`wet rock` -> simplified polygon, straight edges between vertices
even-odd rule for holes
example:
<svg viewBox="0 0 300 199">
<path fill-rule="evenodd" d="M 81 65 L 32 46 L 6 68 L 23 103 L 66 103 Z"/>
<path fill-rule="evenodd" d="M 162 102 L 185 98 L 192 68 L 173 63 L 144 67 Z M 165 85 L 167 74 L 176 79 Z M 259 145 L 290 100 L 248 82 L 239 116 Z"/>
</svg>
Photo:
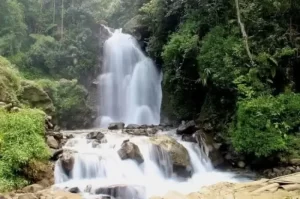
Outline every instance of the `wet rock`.
<svg viewBox="0 0 300 199">
<path fill-rule="evenodd" d="M 104 134 L 100 132 L 91 132 L 87 134 L 86 138 L 89 139 L 95 139 L 99 141 L 100 141 L 104 138 Z"/>
<path fill-rule="evenodd" d="M 154 128 L 147 128 L 146 130 L 147 136 L 155 135 L 159 130 L 160 129 Z"/>
<path fill-rule="evenodd" d="M 195 121 L 189 121 L 189 122 L 181 124 L 178 128 L 177 127 L 176 133 L 181 135 L 184 134 L 192 134 L 196 132 L 197 130 L 196 124 Z"/>
<path fill-rule="evenodd" d="M 124 123 L 113 123 L 109 124 L 109 125 L 108 129 L 111 130 L 119 130 L 124 129 L 125 125 Z"/>
<path fill-rule="evenodd" d="M 182 137 L 181 137 L 183 141 L 197 143 L 197 141 L 194 135 L 184 135 L 186 134 L 182 135 Z"/>
<path fill-rule="evenodd" d="M 188 152 L 185 147 L 176 141 L 175 139 L 165 135 L 162 136 L 155 136 L 150 138 L 150 142 L 156 147 L 161 150 L 163 150 L 169 154 L 173 167 L 174 172 L 178 174 L 179 175 L 181 175 L 183 169 L 184 170 L 190 171 L 190 160 Z M 181 172 L 176 172 L 178 168 L 181 168 Z"/>
<path fill-rule="evenodd" d="M 63 149 L 58 149 L 60 150 L 54 150 L 52 151 L 52 155 L 50 159 L 52 161 L 57 161 L 58 160 L 60 155 L 63 153 Z"/>
<path fill-rule="evenodd" d="M 35 184 L 27 186 L 22 189 L 22 192 L 27 193 L 35 193 L 44 189 L 44 187 L 38 184 Z"/>
<path fill-rule="evenodd" d="M 102 194 L 114 197 L 114 198 L 131 199 L 135 198 L 140 199 L 146 198 L 146 192 L 145 187 L 141 186 L 123 185 L 111 185 L 113 186 L 102 187 L 95 190 L 95 194 L 99 195 Z"/>
<path fill-rule="evenodd" d="M 128 125 L 127 125 L 126 129 L 139 129 L 140 127 L 140 125 L 134 124 L 130 124 Z"/>
<path fill-rule="evenodd" d="M 209 134 L 207 134 L 202 131 L 198 131 L 195 133 L 196 139 L 200 147 L 204 154 L 206 154 L 211 161 L 214 167 L 216 167 L 220 166 L 224 163 L 224 159 L 221 153 L 216 147 L 217 146 L 213 139 L 213 137 Z M 228 156 L 227 158 L 229 158 Z"/>
<path fill-rule="evenodd" d="M 246 166 L 245 162 L 241 161 L 239 161 L 237 165 L 238 165 L 239 168 L 245 168 Z"/>
<path fill-rule="evenodd" d="M 48 132 L 47 135 L 49 136 L 53 136 L 59 143 L 61 139 L 62 140 L 64 138 L 62 133 L 58 132 Z"/>
<path fill-rule="evenodd" d="M 144 129 L 125 129 L 123 132 L 127 134 L 138 136 L 147 136 L 148 135 L 146 130 Z"/>
<path fill-rule="evenodd" d="M 77 187 L 72 187 L 74 188 L 70 188 L 68 191 L 71 193 L 80 193 L 80 189 Z"/>
<path fill-rule="evenodd" d="M 125 140 L 122 145 L 120 150 L 118 152 L 119 155 L 122 160 L 130 159 L 134 160 L 138 163 L 140 164 L 144 162 L 144 159 L 138 147 L 138 146 L 133 143 L 129 142 L 129 140 Z"/>
<path fill-rule="evenodd" d="M 57 149 L 59 148 L 59 144 L 56 139 L 52 136 L 48 136 L 47 139 L 47 144 L 50 148 Z"/>
<path fill-rule="evenodd" d="M 65 152 L 61 155 L 60 159 L 61 163 L 61 165 L 66 174 L 69 176 L 71 171 L 73 170 L 75 160 L 74 159 L 73 153 L 70 151 L 63 151 Z"/>
</svg>

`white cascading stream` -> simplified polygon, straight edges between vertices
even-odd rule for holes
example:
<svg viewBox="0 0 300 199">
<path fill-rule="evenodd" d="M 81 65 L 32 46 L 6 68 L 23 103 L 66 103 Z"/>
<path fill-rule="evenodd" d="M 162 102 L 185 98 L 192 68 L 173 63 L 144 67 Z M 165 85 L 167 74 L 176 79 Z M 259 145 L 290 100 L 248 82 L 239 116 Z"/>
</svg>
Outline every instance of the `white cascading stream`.
<svg viewBox="0 0 300 199">
<path fill-rule="evenodd" d="M 121 132 L 115 133 L 109 132 L 105 134 L 107 142 L 100 144 L 97 148 L 93 148 L 91 143 L 85 138 L 87 134 L 81 134 L 68 141 L 64 148 L 69 150 L 76 151 L 74 168 L 69 178 L 65 174 L 61 166 L 61 162 L 57 161 L 55 169 L 55 173 L 56 187 L 63 188 L 67 188 L 78 187 L 83 194 L 85 198 L 95 198 L 95 190 L 102 187 L 107 187 L 115 185 L 137 186 L 144 187 L 146 191 L 146 197 L 138 197 L 135 199 L 145 199 L 155 195 L 162 196 L 171 190 L 175 190 L 184 194 L 187 194 L 199 190 L 200 187 L 220 182 L 232 182 L 241 181 L 232 173 L 220 172 L 213 169 L 211 163 L 204 158 L 202 153 L 196 143 L 192 143 L 180 141 L 180 137 L 173 137 L 187 149 L 191 162 L 193 172 L 191 178 L 184 181 L 172 173 L 172 163 L 168 154 L 159 152 L 150 144 L 149 137 L 128 135 Z M 123 141 L 128 139 L 138 146 L 145 161 L 140 165 L 133 160 L 121 160 L 117 152 L 121 147 Z M 170 132 L 161 132 L 158 134 L 164 134 L 168 133 L 171 136 L 175 134 L 175 131 Z M 132 199 L 126 197 L 122 199 Z"/>
<path fill-rule="evenodd" d="M 107 127 L 109 123 L 116 122 L 123 122 L 126 124 L 160 124 L 160 112 L 162 97 L 161 83 L 162 79 L 161 71 L 157 69 L 152 60 L 144 55 L 135 39 L 130 35 L 121 33 L 121 30 L 116 30 L 104 44 L 104 65 L 102 70 L 102 74 L 98 77 L 100 98 L 100 106 L 98 122 L 98 126 L 103 127 Z"/>
</svg>

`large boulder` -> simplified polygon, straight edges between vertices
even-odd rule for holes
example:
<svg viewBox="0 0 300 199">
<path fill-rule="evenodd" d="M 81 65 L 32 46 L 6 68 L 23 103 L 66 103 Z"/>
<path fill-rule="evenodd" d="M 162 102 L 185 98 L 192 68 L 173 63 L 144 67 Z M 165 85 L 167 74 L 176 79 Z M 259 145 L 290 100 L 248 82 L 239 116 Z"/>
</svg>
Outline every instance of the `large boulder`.
<svg viewBox="0 0 300 199">
<path fill-rule="evenodd" d="M 102 187 L 95 190 L 95 194 L 100 195 L 100 194 L 107 195 L 111 196 L 115 198 L 130 199 L 136 198 L 137 199 L 141 199 L 146 198 L 146 192 L 145 187 L 141 186 L 127 185 L 111 185 L 113 186 Z"/>
<path fill-rule="evenodd" d="M 19 97 L 21 102 L 30 106 L 30 107 L 39 108 L 45 111 L 47 114 L 52 115 L 54 114 L 55 108 L 53 104 L 51 99 L 48 94 L 44 91 L 42 87 L 31 81 L 21 81 L 21 88 L 19 93 Z"/>
<path fill-rule="evenodd" d="M 155 136 L 150 138 L 150 142 L 156 147 L 159 149 L 163 150 L 169 154 L 173 167 L 173 171 L 177 174 L 184 177 L 188 177 L 191 173 L 190 174 L 191 168 L 190 170 L 191 165 L 189 155 L 187 149 L 182 145 L 175 140 L 175 139 L 165 135 L 161 135 L 163 136 Z"/>
<path fill-rule="evenodd" d="M 108 129 L 111 130 L 119 130 L 124 129 L 125 125 L 125 124 L 121 122 L 119 123 L 113 123 L 109 124 L 109 125 Z"/>
<path fill-rule="evenodd" d="M 203 153 L 209 158 L 215 168 L 216 167 L 220 166 L 224 163 L 224 159 L 220 151 L 219 150 L 219 144 L 214 142 L 213 137 L 209 134 L 204 133 L 204 132 L 200 130 L 195 133 L 196 139 Z"/>
<path fill-rule="evenodd" d="M 192 134 L 196 132 L 197 131 L 197 127 L 195 121 L 190 121 L 186 123 L 183 123 L 177 128 L 176 133 L 181 135 L 184 134 Z"/>
<path fill-rule="evenodd" d="M 62 155 L 60 157 L 61 165 L 65 173 L 69 176 L 72 170 L 73 170 L 74 164 L 75 161 L 73 152 L 71 151 L 65 150 L 67 151 L 64 151 Z"/>
<path fill-rule="evenodd" d="M 35 193 L 44 189 L 45 188 L 41 185 L 37 184 L 35 184 L 27 186 L 22 189 L 22 192 L 27 193 Z"/>
<path fill-rule="evenodd" d="M 118 152 L 119 155 L 122 160 L 130 159 L 134 160 L 138 163 L 140 164 L 144 162 L 144 159 L 138 147 L 138 146 L 133 143 L 129 142 L 129 140 L 125 140 L 122 145 L 120 150 Z"/>
</svg>

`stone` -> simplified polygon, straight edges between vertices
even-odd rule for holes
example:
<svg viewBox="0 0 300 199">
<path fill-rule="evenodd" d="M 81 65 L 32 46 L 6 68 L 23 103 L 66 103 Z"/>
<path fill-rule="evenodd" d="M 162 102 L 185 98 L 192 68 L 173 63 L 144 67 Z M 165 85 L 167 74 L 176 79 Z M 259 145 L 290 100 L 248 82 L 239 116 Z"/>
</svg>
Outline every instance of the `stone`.
<svg viewBox="0 0 300 199">
<path fill-rule="evenodd" d="M 124 133 L 131 135 L 140 136 L 147 136 L 148 134 L 146 130 L 144 129 L 126 129 L 125 128 Z"/>
<path fill-rule="evenodd" d="M 161 135 L 159 136 L 155 136 L 150 138 L 150 142 L 155 146 L 157 150 L 161 150 L 166 152 L 170 157 L 173 167 L 173 171 L 180 176 L 186 177 L 186 172 L 182 173 L 182 171 L 187 171 L 189 174 L 190 169 L 190 165 L 191 165 L 189 156 L 188 152 L 185 147 L 176 141 L 175 139 L 165 135 Z"/>
<path fill-rule="evenodd" d="M 134 124 L 130 124 L 126 126 L 126 129 L 139 129 L 140 127 L 140 125 Z"/>
<path fill-rule="evenodd" d="M 292 158 L 289 162 L 291 165 L 300 166 L 300 157 L 299 159 L 297 158 L 293 159 Z"/>
<path fill-rule="evenodd" d="M 19 112 L 20 110 L 20 108 L 18 107 L 13 107 L 11 110 L 11 112 Z"/>
<path fill-rule="evenodd" d="M 100 141 L 104 138 L 104 134 L 100 132 L 91 132 L 87 134 L 86 138 L 89 139 L 95 139 L 99 141 Z"/>
<path fill-rule="evenodd" d="M 220 151 L 216 148 L 215 149 L 216 144 L 213 139 L 212 135 L 211 134 L 207 134 L 200 130 L 195 133 L 196 137 L 196 139 L 200 147 L 204 154 L 206 154 L 211 161 L 214 167 L 217 167 L 222 166 L 223 162 L 224 164 L 224 159 Z M 228 156 L 227 158 L 229 158 Z"/>
<path fill-rule="evenodd" d="M 136 185 L 111 185 L 113 186 L 101 187 L 95 190 L 95 194 L 99 195 L 102 194 L 114 197 L 114 198 L 129 199 L 137 198 L 138 199 L 146 198 L 146 192 L 145 187 Z"/>
<path fill-rule="evenodd" d="M 239 161 L 237 165 L 238 165 L 239 168 L 245 168 L 246 166 L 245 162 L 241 161 Z"/>
<path fill-rule="evenodd" d="M 191 134 L 195 133 L 197 129 L 195 121 L 189 121 L 189 122 L 181 124 L 178 128 L 177 127 L 176 133 L 181 135 L 184 134 Z"/>
<path fill-rule="evenodd" d="M 108 129 L 111 130 L 119 130 L 124 129 L 125 125 L 126 124 L 119 122 L 121 123 L 113 123 L 109 124 L 109 125 Z"/>
<path fill-rule="evenodd" d="M 183 134 L 185 135 L 182 135 L 181 139 L 184 141 L 189 142 L 197 143 L 197 141 L 194 135 L 189 135 Z"/>
<path fill-rule="evenodd" d="M 74 159 L 73 153 L 70 151 L 64 151 L 64 152 L 60 158 L 61 164 L 63 169 L 68 176 L 69 176 L 71 172 L 73 169 L 75 160 Z"/>
<path fill-rule="evenodd" d="M 61 139 L 62 140 L 64 137 L 62 133 L 58 132 L 49 132 L 48 131 L 47 136 L 53 136 L 59 143 Z"/>
<path fill-rule="evenodd" d="M 60 155 L 63 153 L 63 149 L 56 150 L 52 149 L 53 151 L 52 152 L 52 156 L 50 158 L 51 161 L 57 161 L 58 160 Z"/>
<path fill-rule="evenodd" d="M 187 199 L 187 197 L 182 194 L 178 192 L 173 191 L 169 191 L 164 197 L 164 199 Z"/>
<path fill-rule="evenodd" d="M 47 144 L 50 148 L 57 149 L 59 148 L 59 144 L 56 139 L 52 136 L 48 136 L 47 139 Z"/>
<path fill-rule="evenodd" d="M 22 194 L 18 196 L 18 199 L 39 199 L 32 193 L 25 193 L 27 194 Z"/>
<path fill-rule="evenodd" d="M 74 188 L 70 188 L 68 191 L 71 193 L 80 193 L 80 189 L 77 187 L 72 187 Z"/>
<path fill-rule="evenodd" d="M 121 148 L 118 152 L 119 155 L 122 160 L 130 159 L 134 160 L 139 164 L 143 163 L 144 161 L 144 159 L 138 147 L 138 146 L 133 143 L 129 142 L 129 140 L 125 140 L 122 144 Z"/>
<path fill-rule="evenodd" d="M 22 189 L 22 192 L 27 193 L 35 193 L 44 189 L 44 187 L 38 184 L 35 184 L 27 186 Z"/>
</svg>

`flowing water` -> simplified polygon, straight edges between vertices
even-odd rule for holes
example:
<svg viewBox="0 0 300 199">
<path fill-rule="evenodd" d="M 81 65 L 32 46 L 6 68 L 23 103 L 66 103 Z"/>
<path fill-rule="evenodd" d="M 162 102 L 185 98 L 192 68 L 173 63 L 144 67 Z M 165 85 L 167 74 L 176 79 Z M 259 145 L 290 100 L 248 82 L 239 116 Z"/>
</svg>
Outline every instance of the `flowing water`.
<svg viewBox="0 0 300 199">
<path fill-rule="evenodd" d="M 161 72 L 157 69 L 152 60 L 144 55 L 134 37 L 130 35 L 121 33 L 121 30 L 116 30 L 104 44 L 104 65 L 102 70 L 102 74 L 98 77 L 100 98 L 100 106 L 98 122 L 98 126 L 103 127 L 107 127 L 109 123 L 122 121 L 126 124 L 160 124 L 160 109 L 162 97 L 162 93 L 161 86 L 162 76 Z"/>
<path fill-rule="evenodd" d="M 115 132 L 107 132 L 105 135 L 107 142 L 100 144 L 97 148 L 93 148 L 92 143 L 85 138 L 87 134 L 80 134 L 69 140 L 64 148 L 76 151 L 74 168 L 69 178 L 63 171 L 60 160 L 56 162 L 55 173 L 56 187 L 63 188 L 67 188 L 78 187 L 84 193 L 87 198 L 92 196 L 97 192 L 96 190 L 102 187 L 108 187 L 118 185 L 125 185 L 129 188 L 134 187 L 135 191 L 139 192 L 135 197 L 122 195 L 121 199 L 144 199 L 154 195 L 163 195 L 172 189 L 187 194 L 199 190 L 201 186 L 213 184 L 219 182 L 236 182 L 242 180 L 238 178 L 232 173 L 221 172 L 214 169 L 211 164 L 200 150 L 197 144 L 181 141 L 176 137 L 174 138 L 186 148 L 190 157 L 193 174 L 191 178 L 184 180 L 176 176 L 172 171 L 172 161 L 167 153 L 159 152 L 149 143 L 149 137 L 139 136 L 133 136 Z M 117 152 L 121 147 L 123 141 L 128 139 L 138 146 L 144 158 L 144 162 L 140 165 L 133 160 L 121 160 Z M 174 135 L 174 132 L 161 132 L 158 134 L 167 134 Z M 124 190 L 119 191 L 124 193 Z"/>
<path fill-rule="evenodd" d="M 183 179 L 174 174 L 172 161 L 168 153 L 153 146 L 149 141 L 149 137 L 141 136 L 133 136 L 118 132 L 111 132 L 107 130 L 101 130 L 105 135 L 106 142 L 95 146 L 91 140 L 86 139 L 86 133 L 78 134 L 67 142 L 64 148 L 74 151 L 74 166 L 71 172 L 67 175 L 62 166 L 62 160 L 57 160 L 55 168 L 55 187 L 64 188 L 78 187 L 85 198 L 93 198 L 105 189 L 113 189 L 113 192 L 118 192 L 122 199 L 144 199 L 154 195 L 163 195 L 170 190 L 175 190 L 186 194 L 195 191 L 199 190 L 201 186 L 214 184 L 218 182 L 227 181 L 232 182 L 240 180 L 232 173 L 227 173 L 218 171 L 213 168 L 205 152 L 206 146 L 204 144 L 201 149 L 197 144 L 180 141 L 175 132 L 161 132 L 158 134 L 168 134 L 173 137 L 187 149 L 190 160 L 190 165 L 192 173 L 191 177 Z M 156 68 L 151 60 L 145 56 L 139 48 L 136 40 L 132 36 L 115 31 L 105 43 L 104 50 L 104 65 L 103 72 L 99 77 L 100 101 L 100 109 L 98 121 L 98 126 L 107 127 L 109 123 L 122 121 L 127 124 L 159 124 L 160 120 L 160 109 L 162 96 L 161 85 L 161 72 Z M 137 145 L 144 159 L 144 163 L 140 164 L 133 160 L 122 160 L 118 153 L 124 140 L 129 140 Z M 118 187 L 118 189 L 111 188 Z"/>
</svg>

